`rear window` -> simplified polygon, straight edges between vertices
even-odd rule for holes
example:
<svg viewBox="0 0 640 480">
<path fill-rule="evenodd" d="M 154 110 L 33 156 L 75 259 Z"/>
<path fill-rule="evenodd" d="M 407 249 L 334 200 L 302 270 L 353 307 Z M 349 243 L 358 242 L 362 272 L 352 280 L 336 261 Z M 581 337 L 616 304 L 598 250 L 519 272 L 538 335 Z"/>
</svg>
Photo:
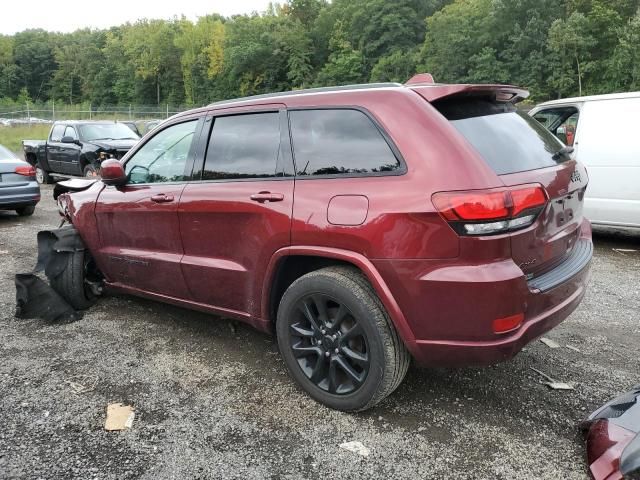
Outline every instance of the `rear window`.
<svg viewBox="0 0 640 480">
<path fill-rule="evenodd" d="M 454 99 L 432 103 L 471 144 L 497 174 L 506 174 L 549 167 L 568 160 L 566 155 L 553 156 L 564 146 L 538 122 L 527 114 L 520 112 L 510 103 L 496 103 L 481 99 Z"/>
<path fill-rule="evenodd" d="M 15 154 L 1 145 L 0 146 L 0 160 L 5 159 L 13 159 L 17 158 Z"/>
</svg>

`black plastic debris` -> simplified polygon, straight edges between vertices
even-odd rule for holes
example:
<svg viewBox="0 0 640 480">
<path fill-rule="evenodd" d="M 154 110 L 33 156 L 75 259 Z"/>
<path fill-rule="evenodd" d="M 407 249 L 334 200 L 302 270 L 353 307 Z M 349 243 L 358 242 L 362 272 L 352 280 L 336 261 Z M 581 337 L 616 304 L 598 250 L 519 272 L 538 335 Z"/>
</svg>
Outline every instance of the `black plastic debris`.
<svg viewBox="0 0 640 480">
<path fill-rule="evenodd" d="M 36 265 L 33 271 L 28 273 L 20 273 L 15 275 L 16 294 L 16 317 L 26 319 L 39 318 L 52 322 L 72 322 L 82 318 L 82 314 L 76 310 L 46 282 L 37 274 L 42 271 L 50 282 L 64 272 L 67 265 L 67 255 L 84 250 L 85 246 L 75 228 L 70 225 L 56 230 L 40 231 L 37 236 L 38 248 L 38 256 Z"/>
<path fill-rule="evenodd" d="M 39 318 L 49 322 L 64 323 L 69 323 L 78 320 L 83 317 L 81 313 L 76 311 L 45 281 L 33 273 L 15 274 L 16 294 L 16 317 L 26 319 Z"/>
</svg>

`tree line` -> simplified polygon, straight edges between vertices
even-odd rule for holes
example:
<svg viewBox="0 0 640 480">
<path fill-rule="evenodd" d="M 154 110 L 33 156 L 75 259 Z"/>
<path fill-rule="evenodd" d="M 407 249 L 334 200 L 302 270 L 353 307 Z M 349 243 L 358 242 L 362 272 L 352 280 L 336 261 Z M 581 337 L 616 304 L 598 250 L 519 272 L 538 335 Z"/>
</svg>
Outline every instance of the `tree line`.
<svg viewBox="0 0 640 480">
<path fill-rule="evenodd" d="M 430 71 L 439 82 L 487 82 L 519 84 L 530 89 L 536 101 L 582 94 L 596 94 L 640 89 L 640 0 L 332 0 L 289 0 L 282 4 L 271 4 L 265 13 L 227 17 L 212 14 L 193 22 L 183 17 L 170 20 L 143 20 L 103 30 L 85 29 L 63 34 L 34 29 L 0 37 L 0 99 L 19 102 L 52 100 L 70 103 L 90 102 L 95 105 L 134 104 L 163 104 L 202 105 L 219 99 L 309 87 L 383 81 L 405 81 L 416 72 Z"/>
</svg>

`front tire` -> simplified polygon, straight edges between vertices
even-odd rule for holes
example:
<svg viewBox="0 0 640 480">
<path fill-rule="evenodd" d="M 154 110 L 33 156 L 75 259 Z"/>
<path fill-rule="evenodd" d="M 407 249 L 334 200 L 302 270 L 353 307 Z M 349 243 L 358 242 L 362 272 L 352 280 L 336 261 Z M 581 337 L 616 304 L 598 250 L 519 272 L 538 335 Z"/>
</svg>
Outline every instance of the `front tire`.
<svg viewBox="0 0 640 480">
<path fill-rule="evenodd" d="M 53 180 L 49 173 L 45 170 L 39 165 L 35 165 L 36 173 L 36 179 L 39 184 L 49 184 L 53 183 Z"/>
<path fill-rule="evenodd" d="M 345 411 L 362 411 L 374 406 L 394 391 L 405 377 L 410 361 L 410 356 L 395 329 L 379 298 L 366 278 L 354 268 L 340 266 L 321 269 L 305 275 L 293 282 L 283 295 L 278 311 L 276 326 L 279 348 L 289 372 L 300 387 L 316 400 L 332 408 Z"/>
<path fill-rule="evenodd" d="M 78 251 L 67 253 L 67 264 L 65 269 L 56 277 L 50 279 L 52 287 L 76 310 L 84 310 L 89 308 L 95 304 L 97 300 L 96 296 L 92 291 L 89 284 L 85 280 L 91 267 L 91 260 L 89 254 L 85 251 Z"/>
</svg>

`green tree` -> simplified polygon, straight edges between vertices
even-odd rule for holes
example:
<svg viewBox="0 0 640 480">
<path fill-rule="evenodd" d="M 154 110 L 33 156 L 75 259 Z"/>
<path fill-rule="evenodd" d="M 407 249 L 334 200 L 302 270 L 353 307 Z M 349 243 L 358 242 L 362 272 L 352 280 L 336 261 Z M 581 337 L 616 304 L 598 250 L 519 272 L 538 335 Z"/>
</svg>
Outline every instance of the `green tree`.
<svg viewBox="0 0 640 480">
<path fill-rule="evenodd" d="M 492 0 L 457 0 L 453 3 L 448 5 L 427 19 L 427 26 L 425 39 L 421 52 L 421 70 L 431 72 L 438 82 L 461 82 L 468 78 L 470 66 L 469 59 L 475 55 L 479 54 L 485 46 L 489 46 L 494 26 L 492 12 Z"/>
<path fill-rule="evenodd" d="M 353 84 L 363 82 L 365 73 L 364 57 L 361 51 L 355 50 L 347 39 L 342 22 L 338 21 L 335 25 L 334 31 L 329 44 L 331 53 L 327 62 L 319 73 L 316 79 L 316 86 Z"/>
<path fill-rule="evenodd" d="M 14 41 L 13 37 L 0 35 L 0 98 L 7 97 L 13 97 L 16 95 L 17 81 L 17 67 L 14 62 L 13 55 L 13 49 Z"/>
<path fill-rule="evenodd" d="M 640 90 L 640 10 L 626 25 L 620 29 L 619 36 L 619 41 L 615 49 L 610 62 L 609 77 L 614 90 Z"/>
<path fill-rule="evenodd" d="M 156 92 L 156 103 L 160 104 L 161 100 L 179 103 L 184 99 L 184 89 L 181 69 L 180 50 L 176 47 L 175 42 L 177 27 L 175 23 L 159 20 L 143 20 L 126 29 L 123 36 L 124 49 L 136 73 L 141 79 L 153 82 Z"/>
<path fill-rule="evenodd" d="M 419 56 L 418 47 L 413 47 L 415 48 L 407 52 L 397 50 L 380 58 L 372 68 L 370 79 L 371 82 L 398 82 L 403 83 L 417 73 L 417 64 Z"/>
<path fill-rule="evenodd" d="M 559 94 L 569 93 L 577 80 L 578 90 L 578 95 L 582 95 L 583 87 L 583 76 L 585 71 L 590 71 L 593 66 L 591 60 L 591 50 L 597 42 L 590 34 L 589 21 L 586 16 L 581 13 L 574 12 L 566 21 L 561 19 L 554 21 L 549 31 L 549 44 L 551 51 L 555 56 L 557 69 L 552 73 L 551 83 L 557 90 Z"/>
<path fill-rule="evenodd" d="M 45 100 L 49 99 L 50 82 L 56 69 L 56 65 L 53 50 L 55 37 L 44 30 L 27 30 L 14 35 L 13 56 L 14 62 L 16 66 L 17 80 L 20 87 L 25 87 L 31 97 L 37 100 Z"/>
</svg>

